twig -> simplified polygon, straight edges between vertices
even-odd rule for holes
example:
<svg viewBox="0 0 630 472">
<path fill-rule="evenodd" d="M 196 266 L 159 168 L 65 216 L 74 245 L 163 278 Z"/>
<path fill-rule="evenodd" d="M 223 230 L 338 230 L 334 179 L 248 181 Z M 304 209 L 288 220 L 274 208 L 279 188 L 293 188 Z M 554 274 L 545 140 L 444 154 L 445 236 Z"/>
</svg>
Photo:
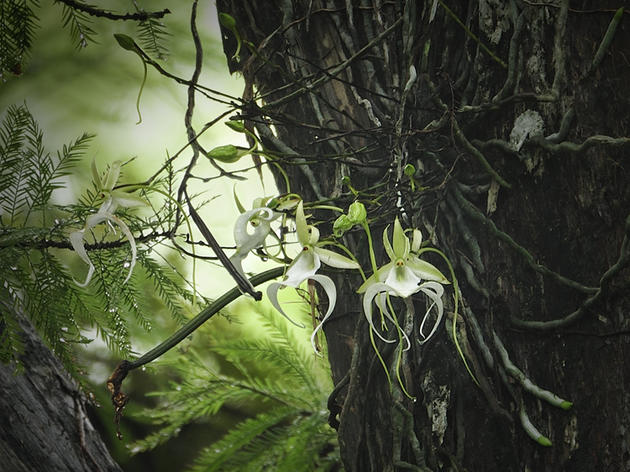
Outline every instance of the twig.
<svg viewBox="0 0 630 472">
<path fill-rule="evenodd" d="M 171 13 L 169 9 L 164 9 L 159 11 L 151 12 L 140 11 L 133 13 L 117 14 L 82 3 L 76 0 L 54 0 L 65 5 L 72 9 L 84 12 L 90 15 L 90 16 L 106 18 L 112 20 L 120 20 L 145 21 L 149 19 L 161 19 L 166 15 Z"/>
</svg>

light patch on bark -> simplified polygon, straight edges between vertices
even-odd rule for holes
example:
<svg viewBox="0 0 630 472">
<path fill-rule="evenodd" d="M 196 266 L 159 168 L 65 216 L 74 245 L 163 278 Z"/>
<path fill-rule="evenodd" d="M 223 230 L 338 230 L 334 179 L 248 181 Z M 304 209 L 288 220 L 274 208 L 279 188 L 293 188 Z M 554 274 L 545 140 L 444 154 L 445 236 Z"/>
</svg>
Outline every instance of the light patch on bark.
<svg viewBox="0 0 630 472">
<path fill-rule="evenodd" d="M 501 0 L 479 0 L 479 25 L 481 29 L 487 36 L 493 45 L 499 44 L 502 36 L 510 27 L 510 23 L 508 13 L 508 2 Z"/>
<path fill-rule="evenodd" d="M 528 137 L 531 137 L 543 134 L 544 127 L 542 118 L 538 112 L 533 110 L 527 109 L 515 119 L 514 126 L 510 134 L 510 143 L 515 151 L 519 151 Z"/>
<path fill-rule="evenodd" d="M 544 123 L 542 117 L 537 111 L 528 109 L 523 112 L 515 119 L 514 126 L 510 134 L 510 144 L 514 150 L 519 151 L 527 139 L 544 133 Z M 519 156 L 525 165 L 528 172 L 532 174 L 535 170 L 537 175 L 541 175 L 543 171 L 542 160 L 542 155 L 539 150 L 530 150 L 530 152 L 519 154 Z"/>
<path fill-rule="evenodd" d="M 451 392 L 448 385 L 437 385 L 430 371 L 424 379 L 423 384 L 425 396 L 429 400 L 426 405 L 428 415 L 431 421 L 431 425 L 432 431 L 438 439 L 440 445 L 443 443 L 445 432 L 448 425 L 447 415 Z"/>
<path fill-rule="evenodd" d="M 579 447 L 578 438 L 577 416 L 573 415 L 571 419 L 564 429 L 564 442 L 568 445 L 569 449 L 569 455 Z"/>
</svg>

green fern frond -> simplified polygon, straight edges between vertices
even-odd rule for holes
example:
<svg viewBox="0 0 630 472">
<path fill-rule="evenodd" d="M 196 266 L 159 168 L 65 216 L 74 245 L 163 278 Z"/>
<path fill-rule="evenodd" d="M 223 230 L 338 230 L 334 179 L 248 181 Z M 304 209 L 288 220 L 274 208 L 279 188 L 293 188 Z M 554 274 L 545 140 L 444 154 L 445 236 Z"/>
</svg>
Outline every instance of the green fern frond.
<svg viewBox="0 0 630 472">
<path fill-rule="evenodd" d="M 155 289 L 155 293 L 159 296 L 160 301 L 168 308 L 170 316 L 181 326 L 186 320 L 184 313 L 187 311 L 184 305 L 185 302 L 192 302 L 192 294 L 185 289 L 182 282 L 184 278 L 182 274 L 177 273 L 172 269 L 159 264 L 158 262 L 151 258 L 146 251 L 138 251 L 138 261 L 139 265 L 144 271 L 147 278 L 151 280 Z"/>
<path fill-rule="evenodd" d="M 295 412 L 291 407 L 280 407 L 269 412 L 263 413 L 242 422 L 232 429 L 219 441 L 204 449 L 196 460 L 194 466 L 188 470 L 192 472 L 204 472 L 225 471 L 242 470 L 239 458 L 239 451 L 252 441 L 283 422 L 289 420 Z"/>
<path fill-rule="evenodd" d="M 25 154 L 38 146 L 37 139 L 29 132 L 35 122 L 25 106 L 10 106 L 4 119 L 0 133 L 0 154 L 2 165 L 0 169 L 0 203 L 3 215 L 3 224 L 9 226 L 14 225 L 16 220 L 28 205 L 29 199 L 28 179 L 29 175 L 29 161 Z"/>
<path fill-rule="evenodd" d="M 34 209 L 44 209 L 51 197 L 53 191 L 64 186 L 59 179 L 70 174 L 70 170 L 74 168 L 84 154 L 94 136 L 95 135 L 85 133 L 80 137 L 66 146 L 64 143 L 62 150 L 56 153 L 56 160 L 50 154 L 39 151 L 31 155 L 37 159 L 31 163 L 36 171 L 32 173 L 30 185 L 32 194 L 31 197 Z"/>
<path fill-rule="evenodd" d="M 164 24 L 161 21 L 151 18 L 138 23 L 138 34 L 140 45 L 146 52 L 157 57 L 158 59 L 162 60 L 166 59 L 168 51 L 164 43 L 169 35 Z"/>
<path fill-rule="evenodd" d="M 2 0 L 0 3 L 0 80 L 6 80 L 4 76 L 10 73 L 20 75 L 22 66 L 28 54 L 32 44 L 35 29 L 37 28 L 37 18 L 29 3 L 37 4 L 37 2 L 29 2 L 25 0 Z"/>
<path fill-rule="evenodd" d="M 32 321 L 50 347 L 66 365 L 72 365 L 72 356 L 71 342 L 77 338 L 80 330 L 76 323 L 73 312 L 67 309 L 73 295 L 68 289 L 71 280 L 62 266 L 48 251 L 43 251 L 38 254 L 29 255 L 28 260 L 30 271 L 32 275 L 30 280 L 24 286 L 27 298 L 27 310 Z"/>
<path fill-rule="evenodd" d="M 330 465 L 339 463 L 335 432 L 326 424 L 325 403 L 331 384 L 317 381 L 319 370 L 325 370 L 313 361 L 314 355 L 304 348 L 306 344 L 275 312 L 265 315 L 248 310 L 248 316 L 260 322 L 264 319 L 263 326 L 254 337 L 238 335 L 235 340 L 219 342 L 216 336 L 211 335 L 208 341 L 214 354 L 221 356 L 215 361 L 220 367 L 222 374 L 215 373 L 194 349 L 188 349 L 185 356 L 179 356 L 176 362 L 171 363 L 183 380 L 172 384 L 170 390 L 152 393 L 166 402 L 160 407 L 143 412 L 159 429 L 134 445 L 133 450 L 137 451 L 155 447 L 177 434 L 188 423 L 208 420 L 228 407 L 243 412 L 254 411 L 258 413 L 242 421 L 227 432 L 225 436 L 202 451 L 192 467 L 192 471 L 304 471 L 327 470 Z"/>
<path fill-rule="evenodd" d="M 25 138 L 25 131 L 30 121 L 31 117 L 25 106 L 19 106 L 11 105 L 7 110 L 0 128 L 0 162 L 2 162 L 0 169 L 0 195 L 4 196 L 7 189 L 11 186 L 13 170 L 21 159 L 21 151 Z"/>
<path fill-rule="evenodd" d="M 317 396 L 318 389 L 312 378 L 312 373 L 302 361 L 294 356 L 291 350 L 271 339 L 258 339 L 254 340 L 246 339 L 226 343 L 215 346 L 214 351 L 225 356 L 231 362 L 236 364 L 247 363 L 246 365 L 266 365 L 268 370 L 272 370 L 278 373 L 282 372 L 283 381 L 292 384 L 303 385 L 311 395 Z"/>
<path fill-rule="evenodd" d="M 89 15 L 82 11 L 74 9 L 64 4 L 62 7 L 62 18 L 63 26 L 69 28 L 72 40 L 76 43 L 77 48 L 86 48 L 89 42 L 95 42 L 94 37 L 96 33 L 91 27 L 92 20 Z M 80 3 L 85 4 L 79 0 L 76 0 Z"/>
</svg>

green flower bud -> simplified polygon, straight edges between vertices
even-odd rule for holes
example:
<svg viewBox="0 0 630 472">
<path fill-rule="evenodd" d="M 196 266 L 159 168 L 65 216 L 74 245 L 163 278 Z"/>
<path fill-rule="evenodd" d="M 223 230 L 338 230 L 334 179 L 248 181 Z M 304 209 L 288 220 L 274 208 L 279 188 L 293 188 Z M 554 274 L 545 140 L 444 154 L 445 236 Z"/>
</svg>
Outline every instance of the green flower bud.
<svg viewBox="0 0 630 472">
<path fill-rule="evenodd" d="M 220 13 L 219 12 L 218 17 L 220 24 L 226 28 L 231 30 L 235 30 L 236 28 L 236 20 L 230 15 L 226 13 Z"/>
<path fill-rule="evenodd" d="M 122 34 L 114 34 L 114 36 L 118 43 L 123 49 L 136 52 L 136 48 L 135 43 L 132 38 L 126 35 Z"/>
<path fill-rule="evenodd" d="M 243 122 L 239 121 L 230 120 L 225 122 L 225 125 L 237 132 L 245 132 L 245 126 Z"/>
<path fill-rule="evenodd" d="M 348 212 L 348 216 L 349 220 L 353 222 L 353 224 L 359 224 L 365 221 L 367 217 L 367 213 L 364 205 L 358 201 L 354 201 L 349 207 Z"/>
<path fill-rule="evenodd" d="M 354 225 L 347 215 L 343 214 L 337 218 L 333 225 L 333 232 L 334 236 L 338 238 L 342 236 L 347 231 L 351 229 Z"/>
<path fill-rule="evenodd" d="M 233 145 L 223 145 L 215 148 L 208 152 L 208 156 L 213 159 L 226 163 L 233 163 L 237 161 L 242 155 L 237 147 Z"/>
<path fill-rule="evenodd" d="M 404 168 L 404 170 L 403 171 L 406 176 L 411 177 L 416 174 L 416 167 L 411 164 L 407 164 Z"/>
</svg>

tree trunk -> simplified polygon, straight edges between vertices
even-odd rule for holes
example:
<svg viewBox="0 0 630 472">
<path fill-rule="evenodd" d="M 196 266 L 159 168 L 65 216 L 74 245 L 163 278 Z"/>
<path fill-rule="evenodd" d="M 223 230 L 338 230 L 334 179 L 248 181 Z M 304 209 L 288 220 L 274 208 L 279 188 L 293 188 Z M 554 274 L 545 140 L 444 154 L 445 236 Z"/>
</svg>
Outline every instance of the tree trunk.
<svg viewBox="0 0 630 472">
<path fill-rule="evenodd" d="M 85 398 L 53 353 L 43 344 L 29 322 L 22 318 L 25 353 L 20 358 L 21 364 L 20 371 L 15 373 L 13 365 L 0 364 L 0 409 L 2 421 L 0 432 L 0 455 L 1 469 L 8 472 L 91 471 L 121 471 L 118 465 L 114 462 L 99 435 L 92 425 L 86 414 Z"/>
<path fill-rule="evenodd" d="M 232 15 L 244 45 L 237 59 L 234 33 L 224 30 L 224 46 L 231 71 L 241 71 L 245 80 L 242 113 L 289 175 L 292 190 L 308 201 L 328 199 L 342 208 L 357 198 L 367 205 L 374 238 L 398 215 L 407 227 L 416 227 L 453 262 L 462 296 L 457 326 L 458 340 L 478 385 L 466 369 L 449 333 L 451 319 L 428 344 L 414 343 L 402 359 L 401 380 L 415 400 L 406 397 L 394 377 L 391 387 L 373 348 L 356 289 L 362 281 L 337 275 L 338 302 L 325 330 L 336 389 L 329 402 L 338 429 L 343 463 L 348 471 L 434 470 L 509 471 L 558 471 L 629 470 L 630 379 L 624 375 L 624 361 L 630 354 L 628 285 L 630 176 L 627 160 L 630 131 L 630 20 L 613 1 L 592 2 L 466 1 L 290 1 L 256 2 L 217 0 L 218 11 Z M 346 236 L 345 242 L 369 268 L 368 252 L 361 231 Z M 377 344 L 388 365 L 395 365 L 396 349 Z M 417 315 L 426 312 L 425 300 L 418 295 L 412 307 Z M 408 334 L 419 340 L 418 315 Z M 403 322 L 406 306 L 396 304 Z"/>
</svg>

